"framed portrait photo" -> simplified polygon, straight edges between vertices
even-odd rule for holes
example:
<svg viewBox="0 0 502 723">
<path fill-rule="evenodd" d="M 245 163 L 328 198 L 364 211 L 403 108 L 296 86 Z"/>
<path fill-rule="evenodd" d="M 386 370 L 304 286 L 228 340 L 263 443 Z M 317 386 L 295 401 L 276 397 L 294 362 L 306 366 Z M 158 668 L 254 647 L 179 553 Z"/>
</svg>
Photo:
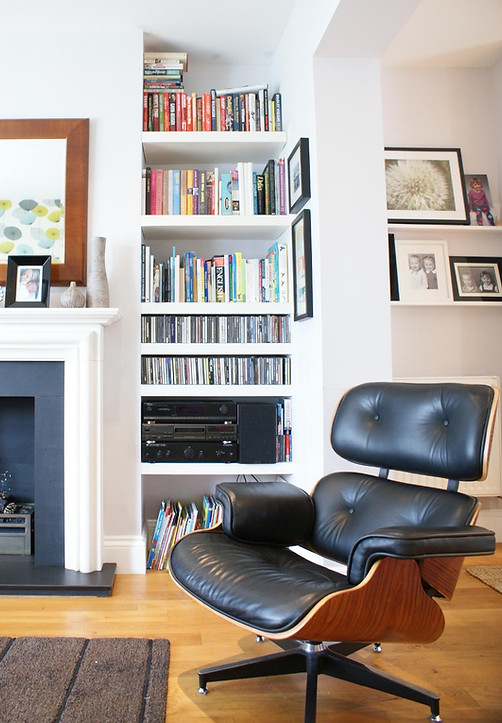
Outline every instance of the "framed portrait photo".
<svg viewBox="0 0 502 723">
<path fill-rule="evenodd" d="M 391 258 L 391 293 L 394 288 L 394 299 L 403 302 L 423 304 L 436 304 L 451 301 L 451 290 L 448 264 L 447 243 L 442 241 L 398 240 L 394 239 L 395 253 L 395 266 L 392 265 L 392 254 Z M 392 279 L 393 274 L 397 274 L 397 279 Z"/>
<path fill-rule="evenodd" d="M 311 192 L 310 187 L 309 145 L 309 138 L 300 138 L 292 152 L 288 158 L 287 165 L 288 178 L 289 210 L 290 213 L 297 213 L 303 206 L 310 197 Z"/>
<path fill-rule="evenodd" d="M 387 209 L 388 223 L 409 223 L 470 225 L 470 216 L 463 176 L 463 169 L 460 149 L 452 148 L 437 149 L 425 148 L 384 148 Z"/>
<path fill-rule="evenodd" d="M 37 256 L 24 255 L 22 256 L 9 256 L 7 264 L 7 279 L 5 299 L 5 307 L 48 307 L 50 298 L 51 255 Z"/>
<path fill-rule="evenodd" d="M 471 257 L 453 256 L 449 258 L 454 301 L 485 302 L 502 302 L 502 258 L 482 257 Z"/>
<path fill-rule="evenodd" d="M 292 225 L 293 271 L 294 293 L 294 321 L 313 317 L 312 267 L 311 238 L 311 225 L 310 210 L 306 209 L 297 216 Z"/>
</svg>

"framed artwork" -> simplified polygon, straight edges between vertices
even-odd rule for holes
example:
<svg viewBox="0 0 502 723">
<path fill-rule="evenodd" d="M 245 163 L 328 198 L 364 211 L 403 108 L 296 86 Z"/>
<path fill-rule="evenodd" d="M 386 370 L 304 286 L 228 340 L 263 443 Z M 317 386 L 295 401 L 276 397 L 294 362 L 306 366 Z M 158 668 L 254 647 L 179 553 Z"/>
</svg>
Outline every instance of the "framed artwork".
<svg viewBox="0 0 502 723">
<path fill-rule="evenodd" d="M 80 284 L 86 284 L 89 127 L 89 119 L 44 119 L 40 120 L 0 120 L 0 185 L 2 195 L 0 199 L 0 283 L 5 281 L 8 256 L 47 254 L 52 260 L 52 284 L 65 286 L 72 280 Z"/>
<path fill-rule="evenodd" d="M 293 270 L 294 292 L 294 320 L 300 320 L 313 317 L 312 267 L 311 238 L 311 223 L 310 210 L 305 209 L 297 216 L 292 225 Z"/>
<path fill-rule="evenodd" d="M 493 207 L 492 200 L 487 174 L 464 174 L 465 191 L 467 195 L 469 207 L 471 223 L 480 226 L 486 225 L 491 226 L 495 226 L 495 220 L 493 212 Z"/>
<path fill-rule="evenodd" d="M 450 148 L 439 149 L 421 148 L 384 148 L 387 209 L 388 221 L 394 223 L 449 224 L 469 225 L 470 217 L 463 177 L 463 169 L 460 149 Z"/>
<path fill-rule="evenodd" d="M 489 301 L 502 301 L 502 258 L 453 256 L 449 258 L 454 301 L 484 302 Z"/>
<path fill-rule="evenodd" d="M 395 259 L 393 267 L 391 255 L 391 296 L 394 289 L 394 299 L 403 302 L 426 304 L 436 304 L 446 302 L 451 299 L 451 292 L 448 265 L 447 243 L 442 241 L 398 240 L 394 239 Z"/>
<path fill-rule="evenodd" d="M 304 205 L 309 198 L 311 193 L 310 186 L 309 145 L 309 139 L 301 137 L 289 157 L 287 162 L 288 176 L 289 210 L 290 213 L 297 213 Z"/>
<path fill-rule="evenodd" d="M 23 256 L 9 256 L 7 266 L 7 281 L 5 299 L 5 307 L 22 307 L 26 308 L 37 307 L 48 307 L 50 296 L 51 268 L 51 255 L 35 256 L 21 255 Z"/>
</svg>

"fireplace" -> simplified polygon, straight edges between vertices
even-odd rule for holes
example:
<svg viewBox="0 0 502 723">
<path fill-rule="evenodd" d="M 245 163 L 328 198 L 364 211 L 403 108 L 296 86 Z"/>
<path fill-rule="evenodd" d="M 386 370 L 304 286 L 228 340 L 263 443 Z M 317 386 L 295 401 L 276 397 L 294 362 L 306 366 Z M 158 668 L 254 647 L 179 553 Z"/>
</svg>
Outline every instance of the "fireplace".
<svg viewBox="0 0 502 723">
<path fill-rule="evenodd" d="M 22 410 L 16 410 L 16 424 L 28 430 L 27 449 L 33 448 L 33 491 L 35 506 L 35 526 L 34 555 L 27 559 L 12 555 L 0 555 L 0 583 L 9 577 L 8 572 L 18 570 L 14 577 L 30 578 L 37 589 L 44 589 L 46 580 L 66 580 L 65 586 L 76 594 L 81 582 L 96 582 L 99 589 L 104 578 L 113 577 L 115 565 L 102 562 L 102 376 L 104 328 L 121 317 L 117 309 L 14 309 L 0 309 L 0 398 L 4 407 L 9 405 L 9 398 L 23 400 L 27 421 L 32 410 L 33 422 L 19 420 Z M 0 442 L 0 472 L 9 465 L 2 460 L 2 447 Z M 29 495 L 28 490 L 22 487 L 21 496 Z M 34 429 L 32 442 L 29 431 L 31 423 Z M 37 591 L 28 587 L 30 595 Z M 0 593 L 10 591 L 1 587 Z"/>
</svg>

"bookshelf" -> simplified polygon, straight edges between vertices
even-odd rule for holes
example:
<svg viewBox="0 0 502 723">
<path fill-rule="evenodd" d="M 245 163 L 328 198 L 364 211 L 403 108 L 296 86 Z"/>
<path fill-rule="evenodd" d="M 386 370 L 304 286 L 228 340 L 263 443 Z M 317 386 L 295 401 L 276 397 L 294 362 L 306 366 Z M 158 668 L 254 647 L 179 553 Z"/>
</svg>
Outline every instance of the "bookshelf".
<svg viewBox="0 0 502 723">
<path fill-rule="evenodd" d="M 291 257 L 290 242 L 292 216 L 286 215 L 228 214 L 178 214 L 141 215 L 142 244 L 155 259 L 166 260 L 175 253 L 183 266 L 185 253 L 190 252 L 205 260 L 222 255 L 227 257 L 240 252 L 243 259 L 264 260 L 274 244 L 279 241 L 287 246 L 287 297 L 279 301 L 184 301 L 144 301 L 140 303 L 141 327 L 140 347 L 142 374 L 140 389 L 142 399 L 176 400 L 211 399 L 266 403 L 291 400 L 292 301 Z M 288 137 L 284 131 L 142 131 L 143 167 L 212 169 L 216 166 L 224 172 L 240 163 L 253 163 L 253 170 L 260 173 L 270 159 L 278 159 L 284 152 Z M 140 466 L 144 497 L 148 496 L 157 495 L 157 506 L 167 496 L 187 503 L 211 493 L 217 481 L 249 477 L 268 479 L 292 474 L 292 461 L 254 464 L 234 462 L 141 462 Z M 221 375 L 198 384 L 199 375 L 210 360 L 239 369 L 255 365 L 269 371 L 258 383 L 252 378 L 245 383 L 238 383 L 232 375 L 229 383 L 221 383 Z M 169 366 L 170 370 L 180 365 L 194 373 L 190 383 L 177 383 L 176 374 L 172 383 L 158 383 L 157 372 Z M 208 318 L 223 336 L 220 340 L 212 337 L 201 340 L 193 330 L 209 327 Z M 259 339 L 254 338 L 257 325 L 274 328 L 274 334 L 268 332 Z M 166 333 L 166 327 L 174 324 L 179 332 Z M 242 330 L 236 337 L 230 336 L 234 325 Z M 149 278 L 143 262 L 143 283 Z M 181 271 L 180 284 L 184 284 L 185 276 Z M 281 373 L 273 377 L 277 365 Z"/>
</svg>

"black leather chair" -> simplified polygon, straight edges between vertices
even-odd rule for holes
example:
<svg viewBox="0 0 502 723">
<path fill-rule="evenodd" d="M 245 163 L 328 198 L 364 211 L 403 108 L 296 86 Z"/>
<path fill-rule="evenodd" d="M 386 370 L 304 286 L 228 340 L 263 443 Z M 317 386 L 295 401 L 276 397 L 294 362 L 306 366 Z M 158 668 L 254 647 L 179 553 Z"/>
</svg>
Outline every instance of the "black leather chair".
<svg viewBox="0 0 502 723">
<path fill-rule="evenodd" d="M 386 642 L 427 643 L 436 640 L 443 631 L 444 617 L 435 597 L 452 598 L 464 556 L 492 553 L 495 548 L 495 533 L 474 525 L 480 506 L 475 498 L 456 491 L 459 480 L 477 480 L 485 477 L 498 390 L 484 385 L 385 383 L 365 383 L 344 394 L 333 420 L 331 439 L 334 450 L 347 461 L 380 469 L 379 475 L 364 471 L 336 472 L 321 478 L 310 495 L 287 482 L 218 484 L 216 496 L 225 509 L 222 526 L 188 535 L 173 547 L 169 569 L 176 583 L 201 603 L 251 632 L 275 641 L 285 649 L 276 654 L 236 663 L 228 663 L 199 671 L 200 692 L 206 692 L 206 682 L 307 672 L 305 723 L 315 722 L 318 673 L 322 673 L 428 705 L 432 721 L 440 721 L 438 695 L 353 660 L 348 656 L 368 644 Z M 450 489 L 437 489 L 388 480 L 388 469 L 446 478 Z M 343 575 L 290 549 L 297 546 L 348 566 Z"/>
</svg>

